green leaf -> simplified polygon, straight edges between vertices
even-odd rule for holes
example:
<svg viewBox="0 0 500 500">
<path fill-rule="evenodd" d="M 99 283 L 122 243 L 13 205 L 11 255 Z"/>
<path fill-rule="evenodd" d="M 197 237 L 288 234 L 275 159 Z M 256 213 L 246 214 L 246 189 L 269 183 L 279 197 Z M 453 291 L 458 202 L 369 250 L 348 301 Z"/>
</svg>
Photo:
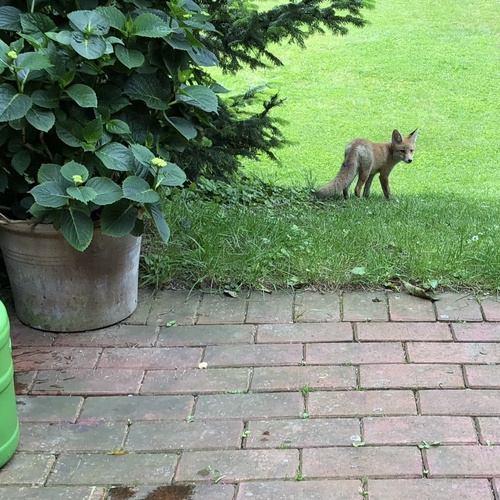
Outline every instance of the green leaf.
<svg viewBox="0 0 500 500">
<path fill-rule="evenodd" d="M 158 79 L 151 75 L 146 76 L 140 75 L 134 75 L 126 84 L 123 91 L 133 100 L 140 100 L 146 103 L 149 108 L 160 110 L 166 110 L 169 106 L 167 102 L 169 95 L 165 88 Z"/>
<path fill-rule="evenodd" d="M 106 35 L 109 31 L 110 23 L 101 13 L 96 10 L 92 11 L 88 10 L 80 10 L 78 11 L 74 11 L 67 14 L 71 27 L 80 31 L 88 35 Z"/>
<path fill-rule="evenodd" d="M 0 85 L 0 122 L 5 122 L 19 119 L 24 117 L 32 106 L 32 101 L 30 97 L 22 93 L 18 93 L 14 87 L 9 84 L 5 83 Z"/>
<path fill-rule="evenodd" d="M 151 13 L 145 13 L 138 16 L 134 21 L 135 35 L 138 36 L 152 38 L 162 38 L 175 31 L 171 27 L 158 16 Z"/>
<path fill-rule="evenodd" d="M 101 227 L 103 234 L 115 237 L 120 237 L 131 233 L 134 229 L 138 213 L 137 209 L 129 200 L 119 200 L 118 202 L 104 207 L 101 216 Z"/>
<path fill-rule="evenodd" d="M 136 161 L 142 165 L 149 168 L 151 165 L 151 161 L 155 156 L 149 149 L 144 146 L 138 144 L 130 145 L 130 149 Z"/>
<path fill-rule="evenodd" d="M 190 56 L 195 63 L 200 66 L 211 67 L 218 66 L 218 60 L 214 53 L 207 49 L 203 47 L 196 47 L 190 46 L 189 50 L 187 51 Z"/>
<path fill-rule="evenodd" d="M 117 45 L 114 50 L 118 60 L 126 67 L 130 69 L 142 66 L 145 60 L 144 56 L 139 50 L 129 49 L 121 45 Z"/>
<path fill-rule="evenodd" d="M 97 118 L 87 123 L 83 130 L 83 135 L 85 140 L 89 143 L 95 143 L 102 139 L 103 134 L 103 130 L 102 121 L 100 118 Z"/>
<path fill-rule="evenodd" d="M 95 9 L 102 17 L 106 19 L 110 26 L 116 29 L 121 30 L 125 27 L 126 17 L 118 8 L 110 6 L 112 7 L 98 7 Z"/>
<path fill-rule="evenodd" d="M 80 183 L 86 182 L 89 177 L 89 172 L 87 168 L 83 165 L 74 161 L 70 161 L 61 167 L 60 172 L 63 177 L 70 182 L 75 183 L 75 176 L 81 178 Z"/>
<path fill-rule="evenodd" d="M 49 181 L 34 187 L 29 192 L 34 198 L 36 203 L 44 207 L 53 208 L 59 208 L 66 205 L 68 201 L 68 197 L 67 194 L 61 185 L 53 181 Z"/>
<path fill-rule="evenodd" d="M 22 176 L 29 166 L 31 161 L 30 153 L 25 149 L 21 149 L 12 157 L 11 162 L 11 166 Z"/>
<path fill-rule="evenodd" d="M 57 93 L 44 90 L 35 90 L 31 95 L 32 100 L 34 104 L 40 107 L 50 109 L 57 108 L 61 105 Z"/>
<path fill-rule="evenodd" d="M 363 267 L 356 267 L 351 270 L 352 275 L 353 274 L 356 275 L 361 276 L 366 274 L 366 269 Z"/>
<path fill-rule="evenodd" d="M 66 122 L 62 123 L 58 121 L 56 124 L 56 133 L 59 139 L 66 144 L 72 147 L 81 147 L 83 137 L 81 138 L 75 135 L 76 134 L 83 135 L 83 133 L 80 126 L 72 122 Z M 73 124 L 75 126 L 69 126 Z"/>
<path fill-rule="evenodd" d="M 71 47 L 80 55 L 86 59 L 91 60 L 97 59 L 106 53 L 106 42 L 99 36 L 93 35 L 89 37 L 84 36 L 82 33 L 77 32 L 73 32 L 70 42 Z"/>
<path fill-rule="evenodd" d="M 165 220 L 160 204 L 156 203 L 148 206 L 148 210 L 153 219 L 159 235 L 163 242 L 167 243 L 170 237 L 170 230 Z"/>
<path fill-rule="evenodd" d="M 28 211 L 34 218 L 35 220 L 48 223 L 52 223 L 54 220 L 54 216 L 59 211 L 43 207 L 36 203 L 33 203 L 30 207 Z"/>
<path fill-rule="evenodd" d="M 128 148 L 121 144 L 116 142 L 110 142 L 95 152 L 96 155 L 108 169 L 118 171 L 124 171 L 132 170 L 134 166 L 132 153 Z"/>
<path fill-rule="evenodd" d="M 8 6 L 2 6 L 0 9 L 0 30 L 16 31 L 16 32 L 21 30 L 21 26 L 20 19 L 22 12 L 18 9 L 14 7 Z"/>
<path fill-rule="evenodd" d="M 86 186 L 90 187 L 96 192 L 96 197 L 92 200 L 95 205 L 109 205 L 119 200 L 123 197 L 123 191 L 120 186 L 110 179 L 102 177 L 96 177 L 90 179 L 86 184 Z"/>
<path fill-rule="evenodd" d="M 218 102 L 216 94 L 208 88 L 203 86 L 185 86 L 176 96 L 177 100 L 182 101 L 208 112 L 212 112 L 217 113 L 218 106 Z"/>
<path fill-rule="evenodd" d="M 15 63 L 18 68 L 32 70 L 43 70 L 48 68 L 52 66 L 51 62 L 47 55 L 37 52 L 27 52 L 19 55 L 15 62 Z"/>
<path fill-rule="evenodd" d="M 164 186 L 181 186 L 186 180 L 186 175 L 183 170 L 173 163 L 169 163 L 167 167 L 162 168 L 158 174 L 158 183 Z"/>
<path fill-rule="evenodd" d="M 54 113 L 50 110 L 42 109 L 38 107 L 34 106 L 26 113 L 26 120 L 35 128 L 44 132 L 51 130 L 55 123 L 55 117 Z"/>
<path fill-rule="evenodd" d="M 187 120 L 183 118 L 179 117 L 166 117 L 166 120 L 183 136 L 188 140 L 194 139 L 197 135 L 197 131 L 195 127 Z"/>
<path fill-rule="evenodd" d="M 40 184 L 46 182 L 53 181 L 59 184 L 63 184 L 63 177 L 61 174 L 61 165 L 50 163 L 46 164 L 42 164 L 38 170 L 37 179 Z"/>
<path fill-rule="evenodd" d="M 55 24 L 50 17 L 44 14 L 39 12 L 33 13 L 24 13 L 20 19 L 22 30 L 25 34 L 43 34 L 52 31 L 57 28 Z"/>
<path fill-rule="evenodd" d="M 61 232 L 70 245 L 80 251 L 84 251 L 90 244 L 93 237 L 94 225 L 89 215 L 77 210 L 71 208 L 62 212 L 61 223 Z"/>
<path fill-rule="evenodd" d="M 65 91 L 69 97 L 75 101 L 79 106 L 86 108 L 97 108 L 97 97 L 95 91 L 90 87 L 86 85 L 82 84 L 75 84 L 65 89 Z"/>
<path fill-rule="evenodd" d="M 88 204 L 88 202 L 92 201 L 96 198 L 97 194 L 91 187 L 85 186 L 71 186 L 66 189 L 68 195 L 75 199 L 84 203 L 84 204 Z"/>
<path fill-rule="evenodd" d="M 119 135 L 130 134 L 131 132 L 129 126 L 126 122 L 117 119 L 113 119 L 106 123 L 106 130 L 110 133 Z"/>
<path fill-rule="evenodd" d="M 148 182 L 141 178 L 136 176 L 128 176 L 125 180 L 122 185 L 124 196 L 126 198 L 141 203 L 157 203 L 160 199 L 159 194 L 151 188 Z"/>
</svg>

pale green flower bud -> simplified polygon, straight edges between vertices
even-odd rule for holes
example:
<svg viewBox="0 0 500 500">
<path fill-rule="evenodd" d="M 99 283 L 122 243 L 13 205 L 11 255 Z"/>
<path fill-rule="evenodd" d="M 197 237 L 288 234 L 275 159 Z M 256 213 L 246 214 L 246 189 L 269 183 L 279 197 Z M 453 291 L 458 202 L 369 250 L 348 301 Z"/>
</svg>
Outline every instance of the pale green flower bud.
<svg viewBox="0 0 500 500">
<path fill-rule="evenodd" d="M 158 157 L 156 157 L 152 159 L 151 162 L 153 166 L 162 168 L 167 166 L 167 162 L 163 159 Z"/>
</svg>

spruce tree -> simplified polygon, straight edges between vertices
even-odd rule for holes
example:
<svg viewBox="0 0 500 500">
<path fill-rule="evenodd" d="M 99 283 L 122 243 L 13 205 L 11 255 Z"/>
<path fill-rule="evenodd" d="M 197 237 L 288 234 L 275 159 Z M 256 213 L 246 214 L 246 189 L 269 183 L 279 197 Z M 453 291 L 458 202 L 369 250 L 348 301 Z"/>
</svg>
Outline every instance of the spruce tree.
<svg viewBox="0 0 500 500">
<path fill-rule="evenodd" d="M 259 10 L 255 5 L 243 0 L 201 0 L 198 4 L 203 11 L 207 12 L 215 29 L 204 33 L 201 40 L 210 53 L 214 54 L 224 72 L 234 74 L 245 67 L 258 68 L 283 65 L 282 61 L 272 51 L 271 44 L 291 43 L 305 49 L 307 39 L 312 35 L 330 33 L 334 35 L 346 35 L 350 26 L 363 27 L 366 23 L 361 10 L 372 6 L 372 0 L 302 0 L 283 3 L 268 10 Z M 261 97 L 260 89 L 252 89 L 228 102 L 221 98 L 219 113 L 204 130 L 204 140 L 200 142 L 191 141 L 177 159 L 186 169 L 192 179 L 201 174 L 214 178 L 228 177 L 239 169 L 242 158 L 255 158 L 263 154 L 275 159 L 273 151 L 287 142 L 281 131 L 279 120 L 273 117 L 271 111 L 285 100 L 276 94 L 265 100 L 260 99 L 261 110 L 257 112 L 247 111 Z M 200 71 L 199 78 L 209 78 L 207 74 Z"/>
</svg>

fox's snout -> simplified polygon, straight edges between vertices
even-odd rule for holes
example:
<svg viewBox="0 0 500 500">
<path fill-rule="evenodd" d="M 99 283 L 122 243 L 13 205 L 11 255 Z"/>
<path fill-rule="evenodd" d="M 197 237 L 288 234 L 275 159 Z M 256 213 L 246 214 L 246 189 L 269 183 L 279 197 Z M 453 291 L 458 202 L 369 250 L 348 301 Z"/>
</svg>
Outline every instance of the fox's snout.
<svg viewBox="0 0 500 500">
<path fill-rule="evenodd" d="M 413 159 L 411 158 L 405 158 L 404 161 L 409 164 L 410 163 L 412 163 Z"/>
</svg>

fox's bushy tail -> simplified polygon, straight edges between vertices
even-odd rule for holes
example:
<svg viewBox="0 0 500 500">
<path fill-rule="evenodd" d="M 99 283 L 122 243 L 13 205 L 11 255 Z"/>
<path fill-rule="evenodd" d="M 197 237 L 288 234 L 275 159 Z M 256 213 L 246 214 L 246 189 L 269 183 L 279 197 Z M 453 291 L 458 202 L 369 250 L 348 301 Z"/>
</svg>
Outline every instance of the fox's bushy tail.
<svg viewBox="0 0 500 500">
<path fill-rule="evenodd" d="M 356 163 L 352 161 L 344 161 L 338 174 L 333 180 L 318 189 L 315 193 L 316 196 L 321 199 L 328 198 L 342 193 L 344 189 L 348 187 L 352 182 L 357 174 Z"/>
</svg>

